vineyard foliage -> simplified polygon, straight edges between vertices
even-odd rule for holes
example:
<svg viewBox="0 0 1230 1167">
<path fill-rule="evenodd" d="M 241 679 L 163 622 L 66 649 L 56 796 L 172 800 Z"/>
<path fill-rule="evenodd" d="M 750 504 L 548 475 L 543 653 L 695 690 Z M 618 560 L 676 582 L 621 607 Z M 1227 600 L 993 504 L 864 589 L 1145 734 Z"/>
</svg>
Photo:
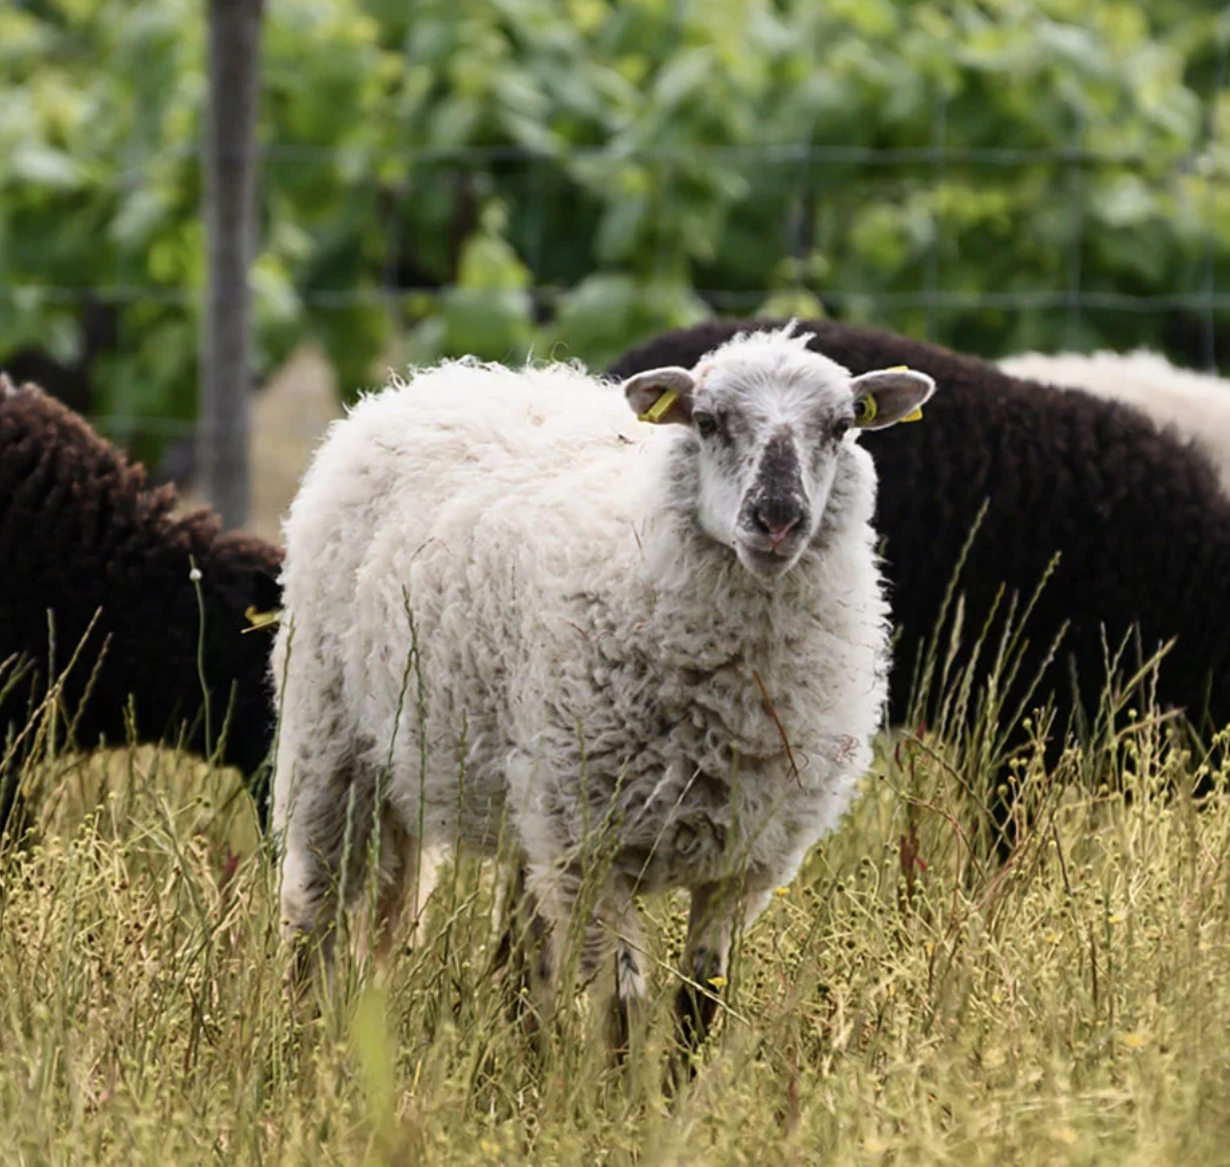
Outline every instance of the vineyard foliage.
<svg viewBox="0 0 1230 1167">
<path fill-rule="evenodd" d="M 262 89 L 260 246 L 255 272 L 259 374 L 267 373 L 307 337 L 321 342 L 348 390 L 372 383 L 384 363 L 472 352 L 491 359 L 562 353 L 600 365 L 643 336 L 717 312 L 796 311 L 867 320 L 989 355 L 1025 348 L 1160 347 L 1191 363 L 1211 321 L 1230 347 L 1230 312 L 1214 294 L 1230 276 L 1230 101 L 1224 84 L 1230 21 L 1219 4 L 1197 0 L 948 0 L 419 0 L 281 0 L 266 6 Z M 198 312 L 204 276 L 199 159 L 204 92 L 204 5 L 195 0 L 21 0 L 0 7 L 0 354 L 38 347 L 66 365 L 88 361 L 96 414 L 188 419 L 195 414 Z M 105 342 L 91 343 L 83 318 L 106 318 Z M 1140 312 L 1128 297 L 1171 297 Z M 1073 292 L 1095 296 L 1074 311 Z"/>
</svg>

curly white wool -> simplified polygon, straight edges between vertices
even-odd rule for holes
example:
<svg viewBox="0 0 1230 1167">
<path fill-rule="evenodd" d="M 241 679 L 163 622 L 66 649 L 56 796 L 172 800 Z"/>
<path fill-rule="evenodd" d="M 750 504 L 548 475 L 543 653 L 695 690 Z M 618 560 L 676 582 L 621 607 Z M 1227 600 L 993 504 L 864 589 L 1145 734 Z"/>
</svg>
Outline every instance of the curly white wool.
<svg viewBox="0 0 1230 1167">
<path fill-rule="evenodd" d="M 617 389 L 565 364 L 515 371 L 465 360 L 426 370 L 360 401 L 320 448 L 285 523 L 284 615 L 271 665 L 282 715 L 275 778 L 275 830 L 284 838 L 283 910 L 289 933 L 319 933 L 338 877 L 354 892 L 360 868 L 342 870 L 344 857 L 365 854 L 364 827 L 380 821 L 380 916 L 399 912 L 422 846 L 458 843 L 490 853 L 506 825 L 521 850 L 539 911 L 555 926 L 568 920 L 598 835 L 610 864 L 582 949 L 582 971 L 593 970 L 613 933 L 621 942 L 616 981 L 625 1004 L 642 991 L 633 892 L 684 886 L 694 893 L 689 955 L 696 976 L 724 966 L 734 912 L 717 904 L 723 888 L 754 917 L 774 888 L 791 880 L 809 847 L 838 820 L 868 762 L 885 695 L 888 629 L 871 523 L 875 483 L 872 459 L 847 435 L 860 386 L 882 389 L 879 427 L 911 411 L 933 388 L 928 377 L 895 371 L 856 379 L 785 330 L 733 339 L 696 368 L 625 386 L 631 404 L 667 383 L 687 386 L 672 425 L 641 425 Z M 706 440 L 698 432 L 701 408 L 719 411 L 731 433 Z"/>
<path fill-rule="evenodd" d="M 1065 388 L 1074 388 L 1127 404 L 1146 414 L 1159 426 L 1201 451 L 1213 464 L 1224 492 L 1230 495 L 1230 380 L 1177 367 L 1157 353 L 1142 349 L 1124 354 L 1104 350 L 1088 355 L 1069 353 L 1054 354 L 1026 353 L 1000 361 L 1000 367 L 1011 375 Z"/>
</svg>

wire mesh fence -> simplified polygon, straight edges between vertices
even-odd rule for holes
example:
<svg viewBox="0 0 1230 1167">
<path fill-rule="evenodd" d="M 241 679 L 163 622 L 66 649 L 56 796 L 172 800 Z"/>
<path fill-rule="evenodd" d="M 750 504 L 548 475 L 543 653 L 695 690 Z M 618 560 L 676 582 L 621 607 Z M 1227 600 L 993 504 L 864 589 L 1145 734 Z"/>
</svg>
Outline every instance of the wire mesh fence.
<svg viewBox="0 0 1230 1167">
<path fill-rule="evenodd" d="M 875 185 L 916 193 L 968 181 L 972 189 L 1011 188 L 1024 174 L 1045 176 L 1070 239 L 1065 269 L 1046 282 L 1026 285 L 1013 276 L 1002 285 L 967 288 L 947 278 L 948 247 L 942 214 L 934 214 L 910 286 L 901 286 L 900 268 L 893 271 L 895 287 L 846 281 L 839 246 L 824 280 L 800 279 L 794 286 L 815 296 L 827 311 L 915 334 L 939 343 L 978 350 L 966 334 L 979 314 L 1059 320 L 1066 347 L 1083 348 L 1082 322 L 1116 320 L 1093 334 L 1130 335 L 1138 318 L 1160 323 L 1176 359 L 1211 370 L 1230 359 L 1230 290 L 1215 258 L 1226 177 L 1202 152 L 1191 159 L 1189 178 L 1203 189 L 1205 252 L 1187 264 L 1185 285 L 1142 292 L 1090 283 L 1086 276 L 1085 253 L 1098 243 L 1096 228 L 1088 224 L 1079 190 L 1090 176 L 1112 172 L 1150 178 L 1151 160 L 1130 152 L 1107 153 L 1073 148 L 1032 150 L 950 148 L 943 145 L 941 128 L 933 145 L 911 150 L 813 146 L 715 149 L 704 152 L 755 175 L 792 167 L 798 172 L 792 213 L 776 238 L 763 238 L 762 249 L 780 260 L 815 252 L 820 223 L 839 218 L 851 195 L 816 178 L 831 166 L 861 172 L 857 192 Z M 359 306 L 389 309 L 395 332 L 412 326 L 414 297 L 437 297 L 441 283 L 414 279 L 415 251 L 398 226 L 417 189 L 413 181 L 391 191 L 357 177 L 355 197 L 379 193 L 390 246 L 371 265 L 378 277 L 355 287 L 305 284 L 296 290 L 301 303 L 317 320 Z M 201 302 L 201 286 L 170 286 L 124 280 L 120 269 L 111 283 L 0 283 L 0 312 L 14 312 L 30 304 L 63 309 L 67 317 L 81 317 L 88 309 L 113 315 L 93 358 L 140 344 L 139 317 L 123 310 L 135 308 L 195 311 Z M 505 147 L 406 158 L 408 166 L 428 169 L 431 182 L 453 187 L 486 166 L 503 165 L 502 194 L 515 198 L 523 188 L 521 207 L 534 207 L 560 163 L 525 150 Z M 548 209 L 520 231 L 518 254 L 532 275 L 528 291 L 537 321 L 549 321 L 570 286 L 552 249 Z M 136 395 L 111 410 L 90 410 L 100 428 L 121 442 L 138 436 L 187 437 L 194 433 L 195 420 L 145 411 Z M 261 172 L 299 170 L 309 182 L 312 170 L 372 167 L 372 159 L 341 151 L 275 145 L 261 151 Z M 714 314 L 751 314 L 793 286 L 723 286 L 707 283 L 701 270 L 694 293 Z M 525 171 L 520 183 L 508 179 L 507 167 Z"/>
</svg>

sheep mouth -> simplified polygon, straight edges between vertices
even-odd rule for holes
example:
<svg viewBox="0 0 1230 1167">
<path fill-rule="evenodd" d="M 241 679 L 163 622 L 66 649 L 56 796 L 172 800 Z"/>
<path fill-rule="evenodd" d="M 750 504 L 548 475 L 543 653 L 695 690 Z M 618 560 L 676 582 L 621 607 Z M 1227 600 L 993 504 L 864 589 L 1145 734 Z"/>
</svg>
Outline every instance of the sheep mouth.
<svg viewBox="0 0 1230 1167">
<path fill-rule="evenodd" d="M 747 540 L 740 539 L 736 546 L 736 553 L 743 566 L 754 574 L 769 578 L 782 575 L 797 563 L 803 548 L 800 544 L 792 540 L 789 545 L 782 544 L 775 548 L 760 547 Z"/>
</svg>

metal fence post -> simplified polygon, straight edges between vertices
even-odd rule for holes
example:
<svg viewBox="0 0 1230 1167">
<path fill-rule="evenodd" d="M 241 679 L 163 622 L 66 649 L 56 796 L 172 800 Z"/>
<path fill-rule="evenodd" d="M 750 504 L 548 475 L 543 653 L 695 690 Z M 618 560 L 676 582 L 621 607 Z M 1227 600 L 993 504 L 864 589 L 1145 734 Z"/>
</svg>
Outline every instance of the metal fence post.
<svg viewBox="0 0 1230 1167">
<path fill-rule="evenodd" d="M 249 502 L 248 401 L 252 378 L 251 299 L 248 278 L 256 241 L 256 124 L 260 69 L 260 37 L 263 0 L 209 0 L 209 91 L 203 165 L 203 197 L 208 263 L 200 354 L 200 405 L 197 438 L 200 481 L 204 495 L 219 512 L 226 527 L 241 526 L 247 519 Z"/>
</svg>

